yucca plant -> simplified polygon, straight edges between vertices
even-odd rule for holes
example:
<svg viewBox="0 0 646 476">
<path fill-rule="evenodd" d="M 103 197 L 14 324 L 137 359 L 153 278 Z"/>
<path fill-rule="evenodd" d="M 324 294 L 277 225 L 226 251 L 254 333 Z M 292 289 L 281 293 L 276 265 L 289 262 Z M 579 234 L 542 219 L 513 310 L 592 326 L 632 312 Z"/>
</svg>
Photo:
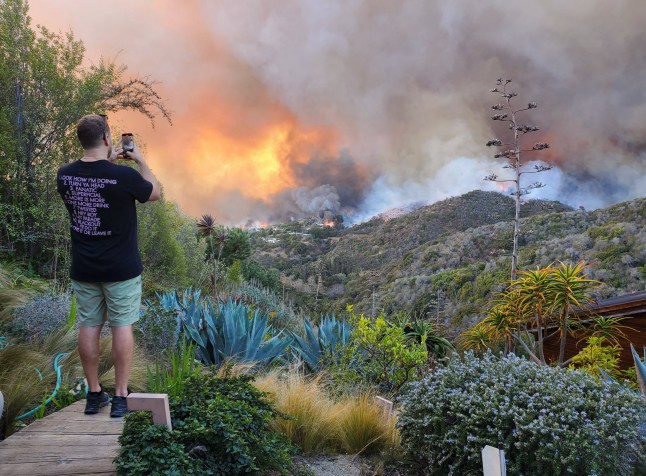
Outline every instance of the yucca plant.
<svg viewBox="0 0 646 476">
<path fill-rule="evenodd" d="M 560 332 L 559 365 L 563 365 L 565 360 L 565 349 L 570 319 L 575 309 L 584 310 L 595 301 L 592 292 L 600 287 L 600 282 L 587 278 L 583 273 L 588 266 L 581 262 L 574 264 L 559 262 L 559 266 L 554 268 L 553 276 L 548 285 L 550 311 L 556 318 L 559 324 Z"/>
<path fill-rule="evenodd" d="M 341 350 L 350 343 L 351 327 L 348 322 L 337 320 L 334 315 L 326 315 L 321 320 L 318 326 L 315 327 L 306 317 L 304 320 L 304 326 L 305 336 L 302 337 L 294 333 L 292 335 L 296 344 L 292 348 L 295 354 L 300 357 L 311 371 L 316 371 L 322 368 L 325 358 L 331 358 L 333 361 L 335 355 L 339 355 Z"/>
<path fill-rule="evenodd" d="M 626 339 L 626 335 L 623 330 L 634 330 L 629 326 L 623 325 L 622 322 L 627 318 L 619 316 L 593 316 L 592 319 L 593 323 L 591 335 L 595 337 L 601 337 L 615 344 L 620 344 L 620 339 Z"/>
<path fill-rule="evenodd" d="M 510 281 L 508 288 L 493 301 L 488 316 L 478 324 L 479 328 L 464 333 L 461 339 L 469 348 L 478 350 L 489 343 L 505 342 L 509 351 L 511 340 L 522 347 L 532 361 L 540 365 L 546 364 L 543 348 L 544 341 L 549 326 L 554 325 L 560 341 L 558 364 L 563 367 L 570 362 L 564 359 L 567 338 L 576 323 L 576 313 L 588 310 L 590 305 L 595 302 L 594 293 L 602 283 L 586 277 L 585 272 L 587 265 L 583 262 L 574 264 L 557 261 L 558 265 L 535 270 L 521 272 L 517 279 Z M 618 321 L 610 319 L 600 321 L 591 334 L 615 338 L 621 333 L 621 329 L 617 327 Z M 532 342 L 533 338 L 529 332 L 530 327 L 537 331 L 537 341 L 535 346 Z"/>
<path fill-rule="evenodd" d="M 197 222 L 197 226 L 199 234 L 208 239 L 207 260 L 212 260 L 213 270 L 213 274 L 214 298 L 217 298 L 217 282 L 219 270 L 219 265 L 223 249 L 227 239 L 227 234 L 226 229 L 217 225 L 215 218 L 208 214 L 204 214 Z M 218 250 L 216 255 L 216 245 Z"/>
<path fill-rule="evenodd" d="M 406 338 L 414 340 L 419 343 L 425 341 L 429 357 L 437 359 L 441 359 L 448 356 L 454 349 L 453 345 L 445 338 L 440 333 L 439 327 L 430 321 L 411 316 L 405 313 L 399 313 L 390 317 L 388 321 L 391 324 L 402 328 L 405 334 Z"/>
<path fill-rule="evenodd" d="M 242 303 L 237 303 L 230 300 L 217 306 L 217 313 L 210 301 L 193 301 L 189 303 L 182 316 L 183 324 L 187 335 L 197 344 L 196 354 L 204 364 L 220 367 L 225 362 L 251 362 L 268 365 L 281 358 L 292 342 L 292 338 L 282 335 L 281 331 L 274 335 L 273 329 L 268 323 L 268 316 L 262 314 L 258 309 L 254 310 Z"/>
<path fill-rule="evenodd" d="M 507 354 L 512 350 L 513 346 L 514 333 L 517 331 L 518 323 L 516 316 L 510 308 L 503 303 L 499 303 L 490 309 L 488 314 L 484 321 L 488 326 L 495 341 L 504 342 L 504 353 Z"/>
</svg>

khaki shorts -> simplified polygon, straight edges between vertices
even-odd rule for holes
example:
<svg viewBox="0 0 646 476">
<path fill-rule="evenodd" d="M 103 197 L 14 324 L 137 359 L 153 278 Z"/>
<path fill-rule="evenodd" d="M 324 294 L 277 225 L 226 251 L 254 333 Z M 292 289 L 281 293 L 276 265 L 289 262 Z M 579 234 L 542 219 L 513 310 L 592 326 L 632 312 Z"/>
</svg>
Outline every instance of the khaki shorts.
<svg viewBox="0 0 646 476">
<path fill-rule="evenodd" d="M 90 327 L 101 325 L 107 321 L 111 327 L 115 327 L 131 325 L 139 320 L 140 314 L 142 288 L 141 275 L 128 280 L 116 282 L 82 282 L 72 280 L 72 287 L 76 296 L 77 314 L 77 321 L 79 326 Z"/>
</svg>

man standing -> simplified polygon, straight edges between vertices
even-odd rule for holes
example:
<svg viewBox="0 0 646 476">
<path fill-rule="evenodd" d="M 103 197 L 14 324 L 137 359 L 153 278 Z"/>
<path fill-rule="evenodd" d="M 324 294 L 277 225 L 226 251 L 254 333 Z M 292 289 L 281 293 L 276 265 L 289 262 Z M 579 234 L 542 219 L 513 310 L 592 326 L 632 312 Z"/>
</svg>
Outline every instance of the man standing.
<svg viewBox="0 0 646 476">
<path fill-rule="evenodd" d="M 115 370 L 115 395 L 112 400 L 111 416 L 120 417 L 127 413 L 126 397 L 134 344 L 132 324 L 138 320 L 141 302 L 141 274 L 143 269 L 137 243 L 137 221 L 135 200 L 142 202 L 158 200 L 160 195 L 158 182 L 136 146 L 131 153 L 114 148 L 106 116 L 93 114 L 82 117 L 77 126 L 77 135 L 85 154 L 82 158 L 58 169 L 57 188 L 69 212 L 72 249 L 71 279 L 77 302 L 77 320 L 80 326 L 78 347 L 88 386 L 85 414 L 95 414 L 111 400 L 98 381 L 99 341 L 103 323 L 108 320 L 113 337 L 112 354 Z M 114 163 L 119 155 L 124 159 L 134 161 L 140 171 Z"/>
</svg>

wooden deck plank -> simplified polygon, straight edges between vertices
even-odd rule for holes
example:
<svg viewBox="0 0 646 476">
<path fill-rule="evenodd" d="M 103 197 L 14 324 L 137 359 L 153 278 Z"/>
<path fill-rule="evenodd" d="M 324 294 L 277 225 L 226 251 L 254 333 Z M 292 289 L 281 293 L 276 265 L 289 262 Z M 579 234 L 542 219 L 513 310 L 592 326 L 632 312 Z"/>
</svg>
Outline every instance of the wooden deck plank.
<svg viewBox="0 0 646 476">
<path fill-rule="evenodd" d="M 106 422 L 104 421 L 50 421 L 46 419 L 28 426 L 20 431 L 30 433 L 69 434 L 77 434 L 81 435 L 94 434 L 113 434 L 120 435 L 123 428 L 123 421 L 119 422 L 111 421 Z"/>
<path fill-rule="evenodd" d="M 51 445 L 47 446 L 33 444 L 24 446 L 8 446 L 2 450 L 2 455 L 3 459 L 12 463 L 28 463 L 33 461 L 35 452 L 38 456 L 39 462 L 57 462 L 60 460 L 86 460 L 89 452 L 93 458 L 115 458 L 118 454 L 119 447 L 114 445 L 106 446 L 98 446 L 92 447 L 90 451 L 87 446 L 67 446 L 63 452 L 57 447 Z"/>
<path fill-rule="evenodd" d="M 56 463 L 48 461 L 43 461 L 28 463 L 0 463 L 0 474 L 4 476 L 68 476 L 83 473 L 95 474 L 99 473 L 116 474 L 112 458 L 106 458 L 102 459 L 97 458 L 90 460 L 62 460 Z"/>
<path fill-rule="evenodd" d="M 83 412 L 85 405 L 85 400 L 80 400 L 57 411 L 57 413 L 64 412 Z"/>
<path fill-rule="evenodd" d="M 98 415 L 84 415 L 85 401 L 80 401 L 29 425 L 0 443 L 0 476 L 46 476 L 55 475 L 59 476 L 84 475 L 114 475 L 116 471 L 113 462 L 119 451 L 118 438 L 123 430 L 123 418 L 110 418 L 109 407 L 103 408 Z"/>
<path fill-rule="evenodd" d="M 44 435 L 40 433 L 32 433 L 18 432 L 0 443 L 0 445 L 9 447 L 14 446 L 72 446 L 83 447 L 104 445 L 116 445 L 117 437 L 111 434 L 87 435 L 81 439 L 76 435 L 57 435 L 52 438 L 48 438 Z"/>
<path fill-rule="evenodd" d="M 47 417 L 47 421 L 85 421 L 92 422 L 101 421 L 103 425 L 103 423 L 109 423 L 113 422 L 116 423 L 123 422 L 123 418 L 105 418 L 103 413 L 95 415 L 85 415 L 84 413 L 74 412 L 57 412 L 52 414 Z M 105 410 L 105 414 L 109 414 L 109 409 Z"/>
</svg>

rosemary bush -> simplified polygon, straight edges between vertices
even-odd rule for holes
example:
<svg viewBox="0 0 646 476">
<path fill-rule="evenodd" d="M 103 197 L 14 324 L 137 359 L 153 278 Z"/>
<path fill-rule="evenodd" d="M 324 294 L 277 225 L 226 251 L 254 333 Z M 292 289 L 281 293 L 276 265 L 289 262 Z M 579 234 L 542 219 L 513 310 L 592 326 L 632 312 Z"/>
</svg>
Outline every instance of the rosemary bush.
<svg viewBox="0 0 646 476">
<path fill-rule="evenodd" d="M 643 465 L 645 402 L 635 391 L 621 384 L 600 382 L 585 372 L 536 365 L 514 355 L 498 358 L 489 352 L 480 358 L 469 352 L 462 359 L 456 358 L 421 381 L 410 384 L 403 398 L 403 411 L 399 421 L 402 443 L 412 458 L 435 473 L 452 475 L 475 474 L 482 469 L 481 450 L 486 445 L 497 446 L 501 444 L 507 456 L 507 474 L 512 475 L 630 475 L 638 463 Z"/>
</svg>

